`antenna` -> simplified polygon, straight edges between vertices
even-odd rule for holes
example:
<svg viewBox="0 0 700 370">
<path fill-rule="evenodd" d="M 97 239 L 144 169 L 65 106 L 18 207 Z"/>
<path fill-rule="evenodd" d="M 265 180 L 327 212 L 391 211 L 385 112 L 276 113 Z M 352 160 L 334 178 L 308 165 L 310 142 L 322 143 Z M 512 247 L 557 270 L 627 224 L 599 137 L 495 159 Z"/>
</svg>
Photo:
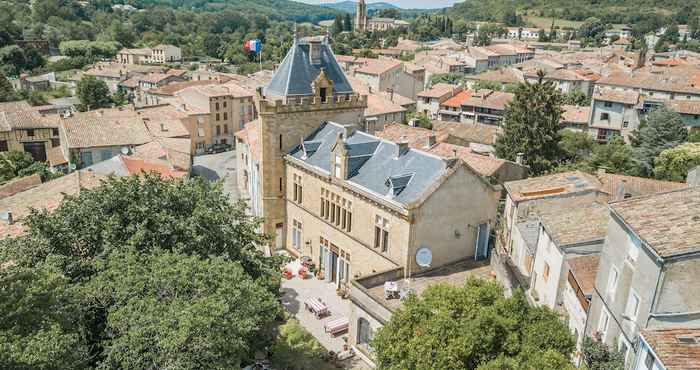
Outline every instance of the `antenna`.
<svg viewBox="0 0 700 370">
<path fill-rule="evenodd" d="M 431 250 L 427 247 L 422 247 L 417 250 L 415 257 L 416 259 L 416 263 L 421 267 L 426 268 L 430 267 L 432 260 L 432 254 Z"/>
</svg>

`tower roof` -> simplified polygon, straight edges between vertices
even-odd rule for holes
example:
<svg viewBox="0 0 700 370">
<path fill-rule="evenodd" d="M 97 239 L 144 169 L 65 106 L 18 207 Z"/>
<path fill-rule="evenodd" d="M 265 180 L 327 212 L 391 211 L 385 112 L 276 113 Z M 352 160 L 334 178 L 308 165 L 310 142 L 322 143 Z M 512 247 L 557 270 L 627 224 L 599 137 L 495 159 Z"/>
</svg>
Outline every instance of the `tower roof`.
<svg viewBox="0 0 700 370">
<path fill-rule="evenodd" d="M 333 82 L 333 89 L 336 94 L 352 94 L 353 90 L 326 40 L 321 41 L 315 38 L 295 41 L 288 53 L 275 73 L 272 79 L 265 89 L 265 94 L 281 97 L 300 96 L 310 96 L 314 95 L 312 84 L 318 76 L 322 69 L 329 80 Z M 312 58 L 312 48 L 318 48 L 319 56 Z"/>
</svg>

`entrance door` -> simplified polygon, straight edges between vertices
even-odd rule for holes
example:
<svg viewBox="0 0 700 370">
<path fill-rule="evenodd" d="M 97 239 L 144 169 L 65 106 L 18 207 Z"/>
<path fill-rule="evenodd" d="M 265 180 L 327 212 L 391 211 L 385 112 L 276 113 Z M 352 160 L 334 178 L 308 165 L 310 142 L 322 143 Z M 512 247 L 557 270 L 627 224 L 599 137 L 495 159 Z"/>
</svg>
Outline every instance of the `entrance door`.
<svg viewBox="0 0 700 370">
<path fill-rule="evenodd" d="M 476 245 L 475 254 L 475 260 L 482 260 L 488 258 L 488 246 L 489 232 L 487 223 L 483 223 L 478 226 L 477 231 Z"/>
<path fill-rule="evenodd" d="M 284 224 L 282 223 L 278 223 L 277 225 L 276 223 L 275 236 L 275 246 L 277 250 L 281 250 L 284 249 L 283 230 Z"/>
<path fill-rule="evenodd" d="M 33 159 L 38 162 L 44 162 L 47 160 L 46 151 L 46 147 L 45 142 L 26 142 L 28 143 L 23 143 L 24 151 L 30 153 Z"/>
<path fill-rule="evenodd" d="M 338 282 L 338 255 L 334 252 L 331 251 L 330 255 L 331 257 L 331 270 L 330 272 L 331 276 L 331 280 L 334 284 Z"/>
</svg>

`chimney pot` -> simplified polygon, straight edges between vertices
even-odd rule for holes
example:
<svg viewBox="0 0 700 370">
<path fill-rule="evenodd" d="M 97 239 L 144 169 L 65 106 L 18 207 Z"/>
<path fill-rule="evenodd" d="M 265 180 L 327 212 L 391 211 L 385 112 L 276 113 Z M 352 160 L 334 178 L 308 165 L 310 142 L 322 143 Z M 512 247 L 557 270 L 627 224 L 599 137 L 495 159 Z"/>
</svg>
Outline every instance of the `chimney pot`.
<svg viewBox="0 0 700 370">
<path fill-rule="evenodd" d="M 400 141 L 396 143 L 395 151 L 394 155 L 395 159 L 397 159 L 409 151 L 409 145 L 407 141 Z"/>
</svg>

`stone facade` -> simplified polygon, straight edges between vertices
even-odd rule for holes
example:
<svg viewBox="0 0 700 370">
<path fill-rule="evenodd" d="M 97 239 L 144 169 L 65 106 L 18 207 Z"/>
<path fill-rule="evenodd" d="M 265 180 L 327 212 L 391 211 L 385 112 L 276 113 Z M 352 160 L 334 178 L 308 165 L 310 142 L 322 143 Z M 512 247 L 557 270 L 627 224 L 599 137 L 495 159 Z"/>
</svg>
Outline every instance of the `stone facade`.
<svg viewBox="0 0 700 370">
<path fill-rule="evenodd" d="M 285 229 L 285 172 L 283 156 L 297 146 L 303 138 L 312 133 L 323 121 L 330 121 L 356 124 L 360 123 L 367 105 L 367 96 L 351 95 L 349 96 L 332 96 L 322 102 L 320 96 L 298 99 L 288 98 L 285 104 L 282 100 L 271 101 L 264 99 L 260 99 L 260 120 L 257 126 L 260 152 L 260 172 L 259 181 L 261 214 L 264 219 L 263 231 L 274 238 L 271 245 L 278 249 L 284 247 Z"/>
</svg>

